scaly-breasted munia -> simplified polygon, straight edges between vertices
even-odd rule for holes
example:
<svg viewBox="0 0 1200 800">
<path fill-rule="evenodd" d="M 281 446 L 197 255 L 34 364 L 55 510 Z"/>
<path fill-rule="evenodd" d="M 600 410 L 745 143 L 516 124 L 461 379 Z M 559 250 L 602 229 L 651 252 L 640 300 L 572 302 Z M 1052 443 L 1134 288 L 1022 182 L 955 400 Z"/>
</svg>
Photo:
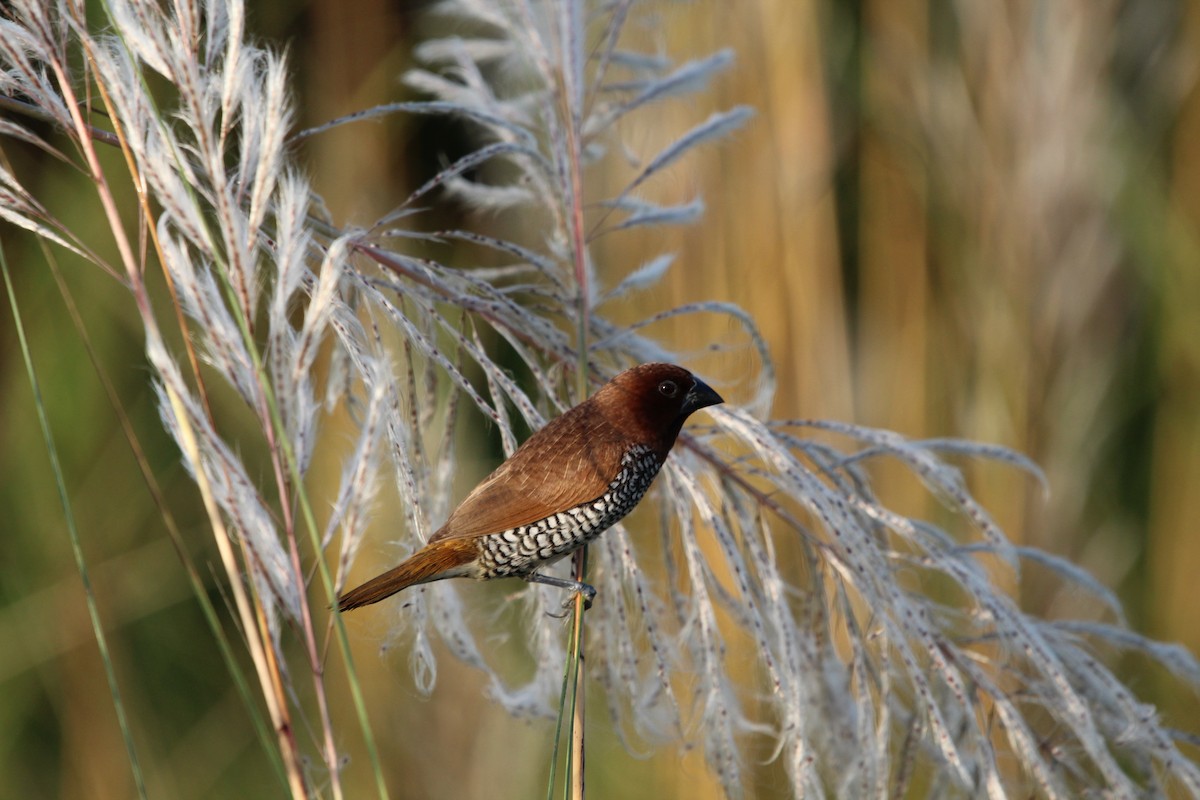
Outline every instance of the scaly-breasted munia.
<svg viewBox="0 0 1200 800">
<path fill-rule="evenodd" d="M 589 603 L 596 590 L 586 584 L 542 574 L 539 570 L 580 548 L 628 514 L 645 494 L 675 442 L 685 419 L 699 409 L 724 402 L 715 391 L 681 367 L 653 362 L 623 371 L 598 390 L 593 396 L 545 425 L 466 497 L 424 547 L 396 567 L 341 596 L 336 603 L 343 611 L 374 603 L 412 585 L 454 577 L 485 579 L 516 577 L 584 593 Z"/>
</svg>

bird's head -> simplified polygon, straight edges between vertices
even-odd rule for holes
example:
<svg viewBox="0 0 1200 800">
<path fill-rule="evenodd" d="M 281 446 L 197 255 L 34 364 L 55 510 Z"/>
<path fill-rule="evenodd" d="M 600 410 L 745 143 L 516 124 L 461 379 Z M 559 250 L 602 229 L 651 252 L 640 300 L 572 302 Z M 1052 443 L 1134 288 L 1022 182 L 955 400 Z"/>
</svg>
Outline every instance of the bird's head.
<svg viewBox="0 0 1200 800">
<path fill-rule="evenodd" d="M 637 366 L 618 374 L 591 398 L 615 424 L 635 441 L 652 447 L 665 455 L 671 449 L 685 419 L 697 410 L 724 402 L 719 394 L 683 367 L 665 363 L 650 363 Z"/>
</svg>

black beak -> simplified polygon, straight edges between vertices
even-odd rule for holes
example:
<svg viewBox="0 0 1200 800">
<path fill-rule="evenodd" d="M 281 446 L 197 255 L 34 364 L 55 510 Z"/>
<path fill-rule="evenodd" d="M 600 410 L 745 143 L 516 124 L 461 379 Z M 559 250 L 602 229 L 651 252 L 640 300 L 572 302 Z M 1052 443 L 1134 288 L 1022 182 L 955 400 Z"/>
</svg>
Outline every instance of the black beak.
<svg viewBox="0 0 1200 800">
<path fill-rule="evenodd" d="M 723 403 L 723 398 L 714 390 L 698 378 L 694 378 L 692 387 L 685 396 L 682 406 L 682 412 L 685 416 L 703 408 Z"/>
</svg>

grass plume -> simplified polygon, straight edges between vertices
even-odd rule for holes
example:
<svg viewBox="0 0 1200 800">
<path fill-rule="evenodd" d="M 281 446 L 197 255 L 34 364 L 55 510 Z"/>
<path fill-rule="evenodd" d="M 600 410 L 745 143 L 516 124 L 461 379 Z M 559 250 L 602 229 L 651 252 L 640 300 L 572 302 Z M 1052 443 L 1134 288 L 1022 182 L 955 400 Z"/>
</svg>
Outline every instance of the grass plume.
<svg viewBox="0 0 1200 800">
<path fill-rule="evenodd" d="M 587 677 L 577 690 L 600 700 L 629 745 L 698 746 L 728 797 L 754 795 L 750 764 L 761 749 L 783 767 L 790 796 L 1200 794 L 1200 770 L 1185 749 L 1196 734 L 1173 730 L 1096 654 L 1132 651 L 1195 689 L 1200 669 L 1192 653 L 1131 631 L 1113 594 L 1078 565 L 1014 540 L 971 492 L 961 465 L 996 462 L 1035 485 L 1048 478 L 1025 456 L 967 440 L 911 438 L 880 427 L 824 420 L 772 418 L 779 376 L 756 318 L 721 296 L 627 317 L 688 268 L 672 252 L 643 254 L 630 265 L 598 262 L 613 240 L 692 224 L 708 212 L 700 196 L 669 181 L 702 150 L 758 124 L 739 102 L 709 112 L 687 106 L 739 65 L 732 49 L 676 63 L 656 35 L 653 3 L 446 0 L 428 11 L 446 30 L 423 41 L 403 82 L 424 99 L 388 103 L 297 133 L 287 59 L 249 39 L 241 2 L 105 0 L 102 18 L 88 19 L 78 3 L 16 0 L 0 22 L 1 135 L 84 177 L 102 233 L 0 163 L 0 214 L 9 224 L 92 265 L 121 286 L 137 321 L 157 411 L 200 495 L 225 618 L 244 647 L 271 730 L 269 762 L 281 764 L 278 790 L 300 798 L 400 791 L 374 741 L 385 720 L 366 700 L 342 617 L 324 612 L 354 566 L 381 504 L 395 501 L 401 520 L 388 528 L 400 557 L 423 543 L 458 498 L 462 434 L 491 425 L 503 451 L 625 366 L 650 359 L 686 362 L 739 400 L 687 429 L 643 512 L 605 534 L 589 554 L 601 597 L 586 618 Z M 570 645 L 557 589 L 530 585 L 513 594 L 449 581 L 407 590 L 393 612 L 391 640 L 403 642 L 416 688 L 433 694 L 448 658 L 482 675 L 487 698 L 514 717 L 552 718 L 562 697 Z M 395 115 L 451 117 L 471 143 L 405 192 L 402 204 L 363 228 L 330 219 L 295 155 L 304 142 Z M 1096 619 L 1060 619 L 1028 613 L 1011 594 L 1033 565 L 1100 603 Z M 876 475 L 901 472 L 932 513 L 894 509 L 875 488 Z M 694 117 L 651 147 L 641 131 L 673 103 Z M 652 333 L 691 325 L 724 331 L 719 341 L 679 343 Z M 433 209 L 449 203 L 468 210 L 467 223 L 442 224 Z M 338 462 L 332 487 L 313 476 L 320 456 Z M 929 128 L 970 122 L 936 116 L 946 105 L 930 105 Z M 353 714 L 340 715 L 330 693 L 350 694 Z M 958 195 L 986 198 L 964 173 Z M 1061 64 L 1064 84 L 1083 77 Z"/>
</svg>

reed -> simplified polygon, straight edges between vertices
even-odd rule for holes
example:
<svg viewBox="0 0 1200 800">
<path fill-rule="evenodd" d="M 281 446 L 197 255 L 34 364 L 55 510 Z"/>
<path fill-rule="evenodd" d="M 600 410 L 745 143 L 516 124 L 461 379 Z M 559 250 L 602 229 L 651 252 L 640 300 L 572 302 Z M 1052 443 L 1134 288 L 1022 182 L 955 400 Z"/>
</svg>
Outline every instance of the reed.
<svg viewBox="0 0 1200 800">
<path fill-rule="evenodd" d="M 1153 13 L 1080 2 L 938 5 L 867 2 L 860 9 L 769 1 L 696 9 L 629 2 L 443 2 L 412 18 L 422 31 L 402 58 L 360 17 L 349 29 L 382 64 L 407 62 L 404 97 L 351 98 L 352 115 L 302 127 L 295 67 L 250 34 L 243 4 L 107 0 L 94 15 L 73 3 L 17 0 L 0 26 L 6 279 L 44 434 L 12 433 L 9 452 L 48 454 L 64 468 L 15 502 L 13 563 L 72 563 L 92 594 L 5 575 L 19 599 L 0 614 L 16 655 L 0 656 L 0 674 L 16 689 L 40 684 L 41 707 L 3 706 L 24 743 L 52 717 L 60 742 L 43 757 L 63 770 L 5 766 L 25 795 L 147 796 L 527 796 L 550 783 L 551 794 L 746 796 L 1200 795 L 1194 731 L 1154 699 L 1200 683 L 1195 656 L 1138 631 L 1186 619 L 1182 568 L 1156 549 L 1138 566 L 1132 507 L 1151 508 L 1157 537 L 1187 515 L 1170 479 L 1190 474 L 1188 403 L 1171 393 L 1148 421 L 1154 446 L 1132 448 L 1153 470 L 1133 477 L 1103 457 L 1138 426 L 1121 370 L 1136 370 L 1147 296 L 1158 298 L 1165 348 L 1156 385 L 1178 388 L 1192 351 L 1182 299 L 1194 278 L 1194 193 L 1172 175 L 1125 181 L 1120 170 L 1151 145 L 1126 113 L 1139 98 L 1115 87 L 1117 73 L 1150 45 L 1121 39 L 1121 15 Z M 553 588 L 445 583 L 416 588 L 361 621 L 325 610 L 358 562 L 406 555 L 432 532 L 464 490 L 526 434 L 630 362 L 671 359 L 699 371 L 731 401 L 683 437 L 645 507 L 589 549 L 598 603 L 568 626 Z M 394 131 L 454 131 L 400 183 L 371 173 Z M 1124 605 L 1109 585 L 1137 572 L 1164 577 L 1165 599 Z M 120 423 L 89 449 L 60 434 L 111 416 Z M 54 493 L 79 532 L 45 546 Z M 340 80 L 339 49 L 322 29 L 321 82 Z M 552 718 L 571 728 L 571 696 L 590 713 L 557 751 Z M 1135 496 L 1134 477 L 1152 487 L 1109 514 L 1097 487 Z M 90 639 L 100 644 L 102 671 L 68 661 Z M 321 176 L 354 169 L 353 198 L 329 176 L 312 185 L 306 158 Z M 1175 60 L 1134 74 L 1191 82 Z M 87 364 L 85 381 L 57 376 L 63 354 Z M 648 768 L 630 762 L 622 747 L 659 754 Z M 1163 118 L 1183 101 L 1179 88 L 1158 100 Z M 123 469 L 93 478 L 99 453 Z M 53 641 L 35 627 L 65 619 Z M 137 517 L 126 497 L 150 498 Z"/>
</svg>

